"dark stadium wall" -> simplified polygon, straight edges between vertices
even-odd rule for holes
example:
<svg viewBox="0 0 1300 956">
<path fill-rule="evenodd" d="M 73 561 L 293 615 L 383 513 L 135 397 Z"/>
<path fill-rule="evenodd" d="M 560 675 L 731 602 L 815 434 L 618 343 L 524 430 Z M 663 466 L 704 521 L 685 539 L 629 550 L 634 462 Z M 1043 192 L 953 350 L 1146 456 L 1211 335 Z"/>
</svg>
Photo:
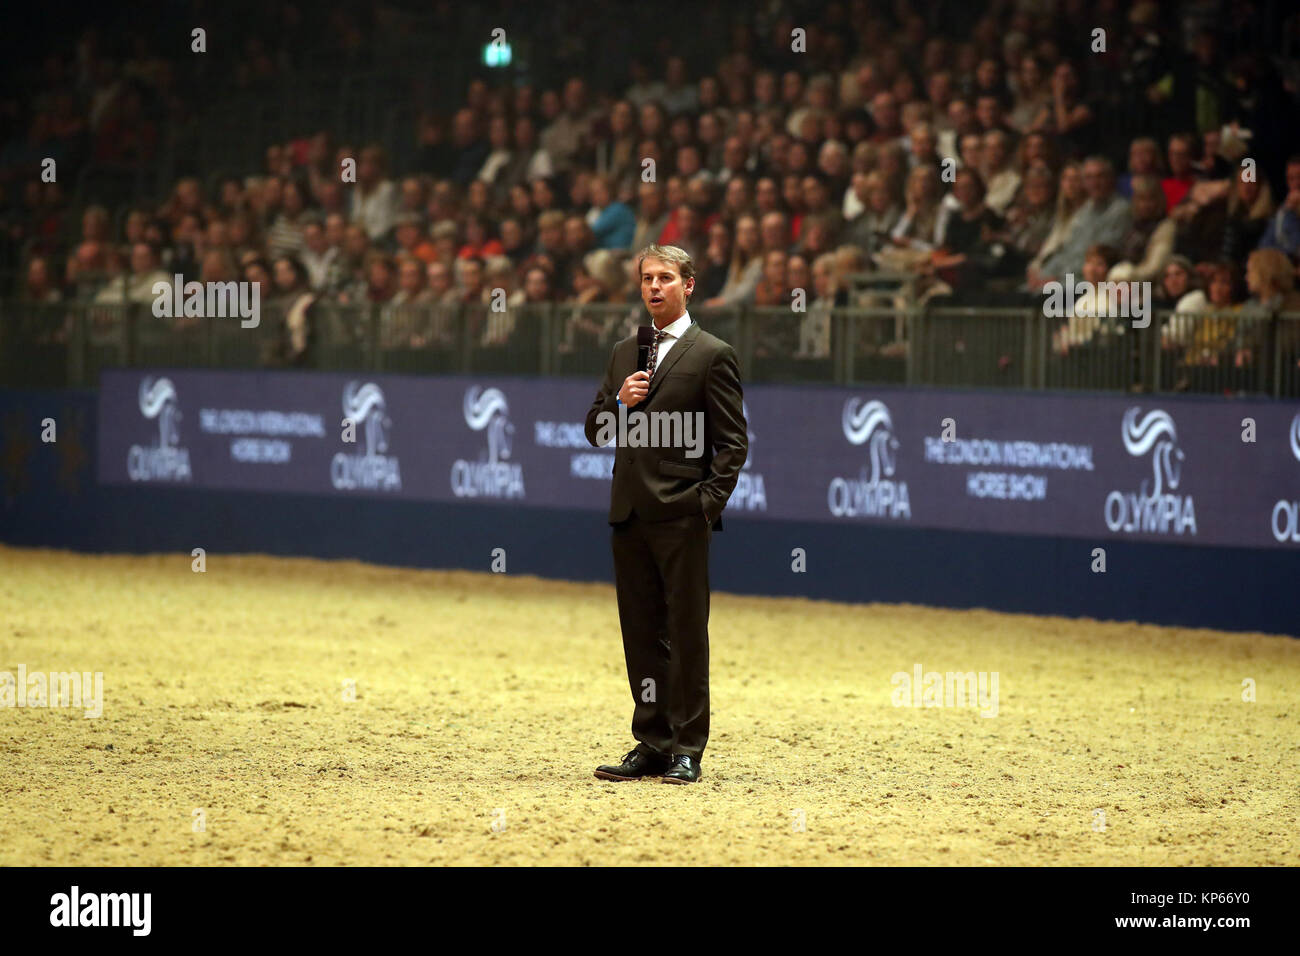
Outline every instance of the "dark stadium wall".
<svg viewBox="0 0 1300 956">
<path fill-rule="evenodd" d="M 102 552 L 189 554 L 195 546 L 206 549 L 210 574 L 226 552 L 360 560 L 396 566 L 490 571 L 493 549 L 505 548 L 508 573 L 584 581 L 612 581 L 607 525 L 599 511 L 533 508 L 522 521 L 517 509 L 498 505 L 452 504 L 98 485 L 94 460 L 96 396 L 92 391 L 0 391 L 0 540 L 10 545 Z M 790 522 L 732 520 L 714 539 L 711 577 L 715 591 L 858 602 L 890 602 L 1300 635 L 1300 551 L 1184 546 L 1108 539 L 1106 574 L 1090 571 L 1091 542 L 1083 539 Z M 57 442 L 41 443 L 39 422 L 48 416 L 58 422 Z M 806 572 L 793 572 L 791 552 L 797 547 L 806 551 Z"/>
</svg>

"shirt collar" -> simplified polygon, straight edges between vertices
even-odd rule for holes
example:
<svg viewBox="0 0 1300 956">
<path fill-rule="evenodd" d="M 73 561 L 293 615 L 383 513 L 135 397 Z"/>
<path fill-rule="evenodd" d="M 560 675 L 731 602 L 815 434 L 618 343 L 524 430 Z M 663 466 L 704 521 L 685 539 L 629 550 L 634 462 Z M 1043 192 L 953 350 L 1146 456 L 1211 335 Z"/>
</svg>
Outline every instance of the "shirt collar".
<svg viewBox="0 0 1300 956">
<path fill-rule="evenodd" d="M 688 310 L 679 318 L 665 327 L 662 332 L 674 338 L 680 338 L 690 326 L 692 321 Z"/>
</svg>

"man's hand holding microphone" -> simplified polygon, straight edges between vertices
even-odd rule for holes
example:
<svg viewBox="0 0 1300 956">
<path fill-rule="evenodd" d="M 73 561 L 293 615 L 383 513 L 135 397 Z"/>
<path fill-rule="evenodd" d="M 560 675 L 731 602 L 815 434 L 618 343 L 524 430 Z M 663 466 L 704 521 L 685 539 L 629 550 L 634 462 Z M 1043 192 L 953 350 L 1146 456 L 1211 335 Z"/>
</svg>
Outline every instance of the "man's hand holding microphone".
<svg viewBox="0 0 1300 956">
<path fill-rule="evenodd" d="M 618 393 L 618 398 L 621 403 L 629 408 L 638 404 L 645 399 L 649 388 L 649 374 L 642 369 L 633 373 L 626 378 Z"/>
</svg>

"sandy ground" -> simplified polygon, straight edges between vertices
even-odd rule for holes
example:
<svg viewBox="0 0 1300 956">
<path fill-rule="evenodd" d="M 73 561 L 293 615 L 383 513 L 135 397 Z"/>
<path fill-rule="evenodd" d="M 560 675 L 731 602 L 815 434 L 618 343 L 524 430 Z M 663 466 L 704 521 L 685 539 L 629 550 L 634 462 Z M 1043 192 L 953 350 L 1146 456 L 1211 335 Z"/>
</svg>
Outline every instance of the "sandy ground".
<svg viewBox="0 0 1300 956">
<path fill-rule="evenodd" d="M 206 573 L 192 573 L 190 556 L 88 556 L 0 547 L 0 671 L 103 671 L 103 716 L 87 720 L 79 708 L 0 708 L 0 865 L 559 864 L 698 864 L 1293 865 L 1300 857 L 1300 641 L 1288 638 L 973 612 L 714 595 L 712 640 L 713 732 L 698 785 L 599 782 L 590 771 L 630 749 L 630 707 L 611 587 L 496 575 L 399 570 L 349 563 L 208 555 Z M 925 671 L 998 672 L 997 716 L 972 706 L 895 707 L 893 674 Z M 1255 681 L 1256 702 L 1241 700 L 1246 679 Z"/>
</svg>

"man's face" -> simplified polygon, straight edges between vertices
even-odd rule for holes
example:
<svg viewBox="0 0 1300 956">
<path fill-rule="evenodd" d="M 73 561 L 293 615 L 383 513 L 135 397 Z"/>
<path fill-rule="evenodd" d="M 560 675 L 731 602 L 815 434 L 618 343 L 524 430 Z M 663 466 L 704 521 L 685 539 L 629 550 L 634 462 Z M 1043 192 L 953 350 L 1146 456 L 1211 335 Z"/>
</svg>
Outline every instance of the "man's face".
<svg viewBox="0 0 1300 956">
<path fill-rule="evenodd" d="M 1087 162 L 1084 166 L 1083 174 L 1085 188 L 1090 199 L 1099 201 L 1107 198 L 1113 191 L 1112 177 L 1103 163 Z"/>
<path fill-rule="evenodd" d="M 674 321 L 686 312 L 686 297 L 694 290 L 695 278 L 683 280 L 677 265 L 655 258 L 646 257 L 641 266 L 641 296 L 657 327 L 661 327 Z"/>
<path fill-rule="evenodd" d="M 434 262 L 427 268 L 427 278 L 430 289 L 439 294 L 445 293 L 450 287 L 450 276 L 446 265 L 440 262 Z"/>
<path fill-rule="evenodd" d="M 1286 168 L 1285 175 L 1287 186 L 1289 192 L 1295 192 L 1300 191 L 1300 163 L 1291 163 Z"/>
<path fill-rule="evenodd" d="M 1168 159 L 1171 172 L 1174 176 L 1185 176 L 1190 172 L 1192 156 L 1190 144 L 1184 138 L 1175 138 L 1170 141 L 1168 149 Z"/>
<path fill-rule="evenodd" d="M 478 292 L 481 288 L 483 279 L 482 268 L 479 263 L 471 260 L 466 260 L 462 267 L 462 279 L 467 292 Z"/>
</svg>

